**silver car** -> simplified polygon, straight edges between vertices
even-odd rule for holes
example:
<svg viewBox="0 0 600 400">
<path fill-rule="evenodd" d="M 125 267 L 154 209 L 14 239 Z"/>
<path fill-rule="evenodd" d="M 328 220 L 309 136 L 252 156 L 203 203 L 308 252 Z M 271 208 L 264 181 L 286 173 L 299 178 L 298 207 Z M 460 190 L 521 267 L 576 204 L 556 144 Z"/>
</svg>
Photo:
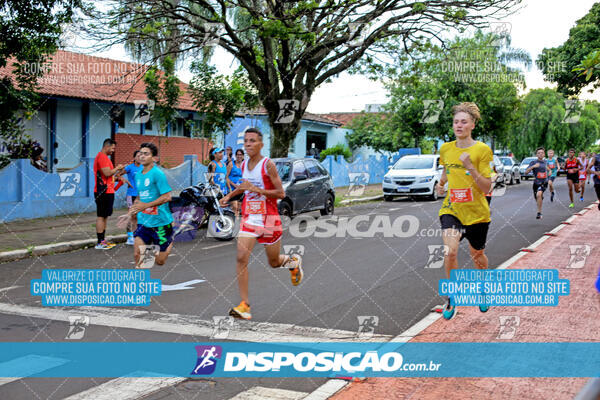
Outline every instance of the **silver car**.
<svg viewBox="0 0 600 400">
<path fill-rule="evenodd" d="M 510 178 L 510 173 L 498 156 L 494 154 L 493 159 L 493 168 L 497 175 L 495 181 L 495 186 L 501 186 L 506 185 Z"/>
<path fill-rule="evenodd" d="M 508 184 L 512 185 L 515 184 L 519 184 L 521 180 L 520 165 L 513 157 L 503 156 L 504 157 L 499 157 L 503 164 L 505 168 L 509 171 L 510 175 L 509 179 Z"/>
</svg>

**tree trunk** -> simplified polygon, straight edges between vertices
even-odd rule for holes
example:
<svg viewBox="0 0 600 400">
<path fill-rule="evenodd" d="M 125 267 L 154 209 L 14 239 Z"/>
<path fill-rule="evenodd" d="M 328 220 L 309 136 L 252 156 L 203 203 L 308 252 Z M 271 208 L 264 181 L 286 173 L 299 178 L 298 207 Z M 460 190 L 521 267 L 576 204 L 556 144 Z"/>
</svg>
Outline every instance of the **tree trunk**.
<svg viewBox="0 0 600 400">
<path fill-rule="evenodd" d="M 265 108 L 267 109 L 271 130 L 270 145 L 271 143 L 270 156 L 272 158 L 282 158 L 288 156 L 288 151 L 291 143 L 295 138 L 301 126 L 301 121 L 304 110 L 301 106 L 299 110 L 294 110 L 293 119 L 289 122 L 282 123 L 278 101 L 273 102 L 265 101 Z"/>
</svg>

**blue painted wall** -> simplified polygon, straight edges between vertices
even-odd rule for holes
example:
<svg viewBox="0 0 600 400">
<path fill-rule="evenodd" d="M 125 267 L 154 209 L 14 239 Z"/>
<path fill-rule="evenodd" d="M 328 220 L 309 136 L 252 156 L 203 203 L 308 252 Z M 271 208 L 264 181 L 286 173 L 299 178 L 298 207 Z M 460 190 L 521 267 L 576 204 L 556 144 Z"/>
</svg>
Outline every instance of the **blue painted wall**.
<svg viewBox="0 0 600 400">
<path fill-rule="evenodd" d="M 81 158 L 79 166 L 63 173 L 46 173 L 38 170 L 31 165 L 29 160 L 14 160 L 11 164 L 0 171 L 0 187 L 5 188 L 0 193 L 0 222 L 7 222 L 20 219 L 29 219 L 92 212 L 96 210 L 93 195 L 94 184 L 93 169 L 93 158 Z M 349 185 L 352 173 L 369 173 L 368 184 L 381 183 L 389 165 L 405 154 L 420 154 L 419 149 L 402 149 L 390 162 L 387 157 L 371 156 L 367 159 L 359 158 L 352 163 L 347 163 L 340 155 L 337 160 L 332 156 L 328 156 L 322 163 L 332 176 L 336 187 Z M 205 181 L 206 167 L 197 161 L 197 155 L 185 155 L 185 162 L 174 168 L 168 169 L 162 168 L 173 191 L 177 192 L 193 184 Z M 115 209 L 125 207 L 126 188 L 122 186 L 117 192 L 115 198 Z"/>
</svg>

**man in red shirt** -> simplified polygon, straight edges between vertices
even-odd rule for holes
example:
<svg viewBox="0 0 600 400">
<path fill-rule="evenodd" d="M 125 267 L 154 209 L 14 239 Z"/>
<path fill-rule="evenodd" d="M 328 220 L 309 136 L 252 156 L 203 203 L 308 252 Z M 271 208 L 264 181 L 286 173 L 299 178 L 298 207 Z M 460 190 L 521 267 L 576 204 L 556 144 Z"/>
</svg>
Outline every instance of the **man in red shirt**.
<svg viewBox="0 0 600 400">
<path fill-rule="evenodd" d="M 114 195 L 115 191 L 114 178 L 124 171 L 124 166 L 120 164 L 115 168 L 109 157 L 115 152 L 116 141 L 109 138 L 104 140 L 102 149 L 95 158 L 93 168 L 95 179 L 94 196 L 97 207 L 97 215 L 96 230 L 98 243 L 94 248 L 105 250 L 114 247 L 114 243 L 108 243 L 105 239 L 105 234 L 107 219 L 113 212 Z"/>
</svg>

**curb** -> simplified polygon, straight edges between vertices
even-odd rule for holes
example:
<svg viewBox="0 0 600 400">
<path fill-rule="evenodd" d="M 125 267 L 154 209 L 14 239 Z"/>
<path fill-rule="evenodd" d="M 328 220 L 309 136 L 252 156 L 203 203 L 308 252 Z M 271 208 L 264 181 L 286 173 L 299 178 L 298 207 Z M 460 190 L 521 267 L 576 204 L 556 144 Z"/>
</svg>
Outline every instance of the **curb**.
<svg viewBox="0 0 600 400">
<path fill-rule="evenodd" d="M 432 311 L 419 321 L 411 326 L 404 332 L 389 341 L 388 343 L 401 342 L 403 343 L 408 342 L 415 336 L 442 317 L 441 314 Z M 336 394 L 346 388 L 351 382 L 338 379 L 329 379 L 328 381 L 316 389 L 306 397 L 306 399 L 317 400 L 325 400 Z M 496 267 L 496 269 L 506 269 L 519 259 L 524 256 L 529 252 L 534 252 L 537 247 L 552 236 L 556 236 L 557 232 L 564 228 L 566 220 L 550 231 L 552 235 L 543 234 L 538 240 L 529 246 L 521 249 L 511 257 Z M 587 395 L 591 386 L 596 390 L 599 382 L 591 379 L 576 400 L 588 400 L 588 398 L 579 396 Z M 597 201 L 590 206 L 586 207 L 581 215 L 590 210 Z M 567 220 L 567 224 L 571 225 L 571 220 L 577 219 L 574 215 Z"/>
<path fill-rule="evenodd" d="M 97 239 L 85 239 L 66 242 L 62 242 L 51 244 L 33 246 L 27 249 L 22 249 L 4 252 L 0 252 L 0 263 L 18 260 L 34 256 L 42 256 L 54 253 L 61 253 L 85 248 L 96 244 Z M 121 234 L 119 235 L 113 235 L 105 237 L 107 240 L 111 240 L 116 243 L 121 243 L 127 240 L 127 234 Z"/>
<path fill-rule="evenodd" d="M 340 204 L 350 204 L 356 202 L 363 202 L 367 201 L 378 200 L 383 199 L 384 195 L 376 195 L 378 196 L 366 197 L 363 198 L 351 199 L 342 200 L 341 199 Z"/>
</svg>

